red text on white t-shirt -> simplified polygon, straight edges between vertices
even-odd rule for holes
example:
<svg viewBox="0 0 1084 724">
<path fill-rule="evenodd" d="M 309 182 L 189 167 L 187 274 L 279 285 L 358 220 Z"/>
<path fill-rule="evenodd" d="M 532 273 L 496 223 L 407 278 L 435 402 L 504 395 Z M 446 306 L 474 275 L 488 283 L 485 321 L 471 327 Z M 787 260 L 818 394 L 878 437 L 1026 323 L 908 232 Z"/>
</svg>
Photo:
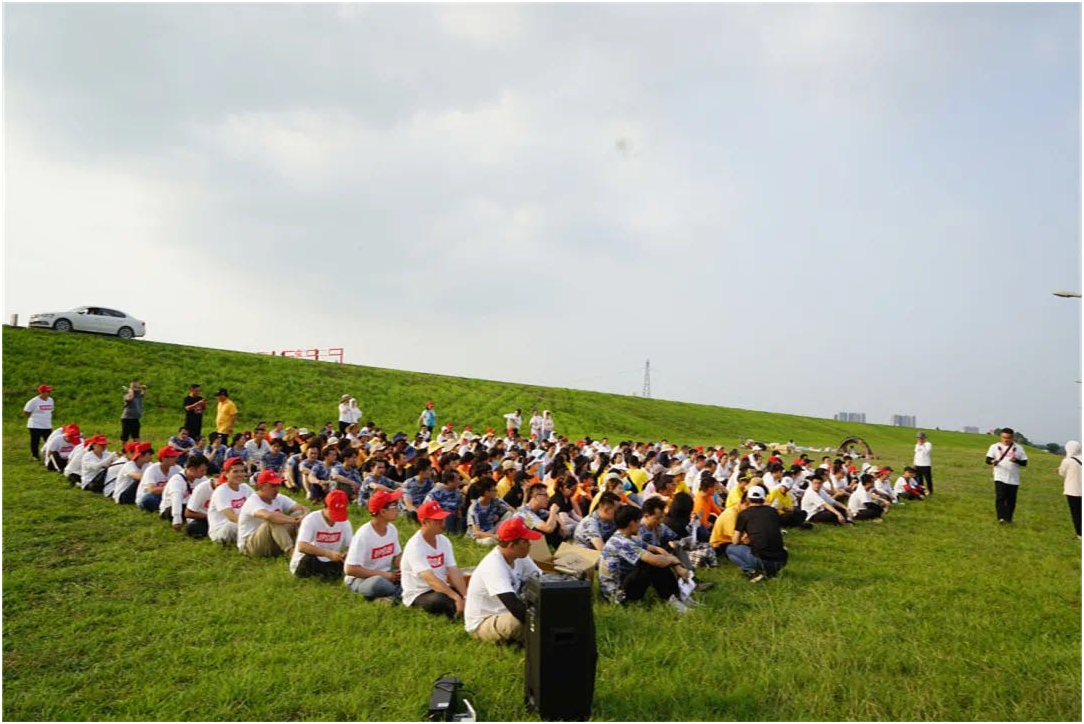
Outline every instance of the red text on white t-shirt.
<svg viewBox="0 0 1084 724">
<path fill-rule="evenodd" d="M 444 566 L 444 553 L 433 555 L 426 555 L 427 561 L 431 568 L 440 568 Z"/>
<path fill-rule="evenodd" d="M 340 542 L 341 536 L 341 531 L 319 531 L 316 535 L 316 543 L 336 543 Z"/>
<path fill-rule="evenodd" d="M 370 556 L 371 560 L 375 560 L 392 555 L 393 555 L 395 546 L 393 542 L 388 544 L 372 549 Z"/>
</svg>

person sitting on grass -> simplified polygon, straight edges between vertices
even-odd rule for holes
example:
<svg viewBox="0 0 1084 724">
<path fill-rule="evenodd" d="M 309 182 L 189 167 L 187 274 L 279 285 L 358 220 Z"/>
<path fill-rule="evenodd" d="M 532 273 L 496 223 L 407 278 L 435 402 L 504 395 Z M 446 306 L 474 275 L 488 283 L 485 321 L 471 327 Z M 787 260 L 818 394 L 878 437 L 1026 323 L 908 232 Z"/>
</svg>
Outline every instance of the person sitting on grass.
<svg viewBox="0 0 1084 724">
<path fill-rule="evenodd" d="M 464 613 L 464 627 L 473 638 L 489 642 L 522 642 L 527 608 L 520 597 L 524 583 L 529 577 L 541 575 L 541 571 L 529 556 L 531 541 L 542 538 L 541 533 L 528 529 L 521 518 L 509 518 L 496 528 L 497 548 L 488 553 L 477 566 L 468 584 Z"/>
<path fill-rule="evenodd" d="M 554 548 L 561 544 L 559 528 L 559 507 L 551 504 L 548 509 L 549 501 L 545 484 L 538 483 L 530 486 L 524 503 L 513 515 L 523 519 L 528 528 L 543 533 L 546 537 L 548 544 Z"/>
<path fill-rule="evenodd" d="M 727 507 L 717 518 L 711 530 L 709 542 L 717 557 L 721 559 L 726 553 L 727 549 L 731 545 L 739 514 L 748 507 L 747 497 L 743 497 L 737 504 Z M 750 488 L 759 486 L 750 486 Z"/>
<path fill-rule="evenodd" d="M 467 533 L 477 543 L 487 546 L 492 546 L 498 544 L 497 529 L 500 524 L 512 516 L 513 512 L 511 507 L 496 495 L 497 483 L 490 477 L 482 477 L 476 484 L 480 496 L 471 503 L 467 513 Z"/>
<path fill-rule="evenodd" d="M 639 534 L 642 543 L 646 546 L 655 546 L 670 551 L 671 543 L 679 540 L 679 536 L 664 523 L 667 505 L 663 498 L 656 496 L 644 501 L 642 508 L 643 515 L 641 519 Z"/>
<path fill-rule="evenodd" d="M 134 504 L 138 487 L 143 474 L 149 465 L 153 451 L 153 446 L 147 442 L 136 443 L 132 457 L 121 469 L 115 482 L 112 497 L 117 504 Z"/>
<path fill-rule="evenodd" d="M 345 584 L 352 592 L 362 595 L 369 600 L 376 599 L 390 603 L 402 595 L 400 565 L 402 551 L 398 532 L 393 523 L 400 510 L 399 500 L 404 496 L 402 492 L 377 491 L 369 499 L 368 508 L 373 518 L 361 527 L 351 541 L 345 561 Z"/>
<path fill-rule="evenodd" d="M 684 614 L 688 609 L 678 598 L 678 585 L 676 577 L 671 568 L 681 563 L 675 556 L 656 546 L 645 547 L 639 537 L 639 527 L 643 512 L 633 505 L 621 505 L 615 512 L 616 531 L 606 543 L 599 558 L 599 582 L 600 592 L 604 599 L 616 605 L 641 600 L 649 587 L 654 588 L 659 597 L 680 614 Z"/>
<path fill-rule="evenodd" d="M 169 479 L 163 492 L 159 509 L 160 517 L 165 520 L 170 520 L 174 530 L 180 531 L 184 525 L 185 515 L 185 507 L 194 489 L 202 480 L 206 472 L 207 461 L 201 454 L 197 453 L 190 456 L 185 464 L 183 472 L 176 473 Z"/>
<path fill-rule="evenodd" d="M 80 485 L 82 477 L 82 460 L 83 456 L 89 448 L 88 443 L 84 440 L 74 446 L 68 458 L 67 463 L 63 470 L 64 477 L 68 480 L 71 485 Z"/>
<path fill-rule="evenodd" d="M 905 500 L 922 500 L 927 497 L 927 493 L 925 489 L 916 479 L 917 473 L 914 467 L 906 466 L 900 478 L 897 479 L 893 489 L 898 498 Z"/>
<path fill-rule="evenodd" d="M 577 481 L 566 471 L 559 471 L 555 479 L 555 492 L 549 499 L 550 506 L 557 505 L 558 509 L 559 528 L 562 539 L 568 539 L 573 537 L 577 525 L 583 518 L 573 500 L 577 487 Z"/>
<path fill-rule="evenodd" d="M 294 535 L 301 518 L 309 512 L 307 508 L 279 492 L 283 479 L 271 470 L 259 474 L 256 481 L 256 491 L 244 503 L 238 516 L 237 548 L 245 555 L 252 557 L 273 557 L 280 554 L 293 555 Z"/>
<path fill-rule="evenodd" d="M 311 464 L 308 472 L 309 494 L 309 500 L 316 502 L 322 502 L 330 488 L 332 471 L 338 458 L 338 448 L 329 444 L 324 448 L 320 459 Z"/>
<path fill-rule="evenodd" d="M 728 487 L 728 494 L 725 503 L 724 509 L 739 505 L 744 498 L 745 493 L 750 485 L 754 485 L 761 479 L 744 476 L 733 481 Z M 728 537 L 727 542 L 730 542 Z"/>
<path fill-rule="evenodd" d="M 383 458 L 378 457 L 367 459 L 362 469 L 368 474 L 364 478 L 358 498 L 358 505 L 365 507 L 370 496 L 377 490 L 383 490 L 387 492 L 395 492 L 398 488 L 398 484 L 393 480 L 385 475 L 387 463 Z"/>
<path fill-rule="evenodd" d="M 79 427 L 73 423 L 54 431 L 43 447 L 41 454 L 46 470 L 57 472 L 63 471 L 72 452 L 83 440 Z"/>
<path fill-rule="evenodd" d="M 417 521 L 416 512 L 417 508 L 421 505 L 435 484 L 435 472 L 430 461 L 425 458 L 420 458 L 415 463 L 414 476 L 406 480 L 403 486 L 404 494 L 402 498 L 402 505 L 406 509 L 408 518 Z"/>
<path fill-rule="evenodd" d="M 290 572 L 298 577 L 318 577 L 327 582 L 343 580 L 345 552 L 351 544 L 352 526 L 348 519 L 349 495 L 343 490 L 332 490 L 325 495 L 323 509 L 309 513 L 302 519 L 298 528 L 297 539 L 289 564 Z"/>
<path fill-rule="evenodd" d="M 210 503 L 214 490 L 220 482 L 216 477 L 203 477 L 195 486 L 188 499 L 184 509 L 185 531 L 188 536 L 199 539 L 207 536 L 209 531 L 208 515 L 210 507 Z"/>
<path fill-rule="evenodd" d="M 178 460 L 178 465 L 185 466 L 190 452 L 194 449 L 198 452 L 196 442 L 191 436 L 187 428 L 181 426 L 176 435 L 169 438 L 169 444 L 180 452 L 181 454 Z"/>
<path fill-rule="evenodd" d="M 235 544 L 237 537 L 239 512 L 248 498 L 255 493 L 245 480 L 247 473 L 244 461 L 239 458 L 227 458 L 223 464 L 223 471 L 219 477 L 219 485 L 214 489 L 207 513 L 208 537 L 214 542 L 224 544 Z"/>
<path fill-rule="evenodd" d="M 85 490 L 101 493 L 104 487 L 107 469 L 118 455 L 107 450 L 108 441 L 105 435 L 99 434 L 86 439 L 85 448 L 81 462 L 81 470 L 80 487 Z"/>
<path fill-rule="evenodd" d="M 805 529 L 812 529 L 812 524 L 806 522 L 806 513 L 798 507 L 791 490 L 793 484 L 790 477 L 785 477 L 774 490 L 770 491 L 766 497 L 766 505 L 774 509 L 780 517 L 779 524 L 784 528 L 793 526 Z"/>
<path fill-rule="evenodd" d="M 267 434 L 266 423 L 259 423 L 254 430 L 252 438 L 245 443 L 246 457 L 246 463 L 249 469 L 250 474 L 259 472 L 265 459 L 272 451 L 271 447 L 266 438 Z"/>
<path fill-rule="evenodd" d="M 136 495 L 137 507 L 147 512 L 159 512 L 163 492 L 169 480 L 175 475 L 184 471 L 181 467 L 175 464 L 179 454 L 177 450 L 168 445 L 157 451 L 158 464 L 149 466 L 144 469 Z"/>
<path fill-rule="evenodd" d="M 576 527 L 573 538 L 577 546 L 601 551 L 606 543 L 616 530 L 614 522 L 614 514 L 620 502 L 618 495 L 612 491 L 606 491 L 600 495 L 596 510 L 579 522 Z"/>
<path fill-rule="evenodd" d="M 401 584 L 403 589 L 402 600 L 404 605 L 423 609 L 429 613 L 453 618 L 463 613 L 465 604 L 466 584 L 463 576 L 457 566 L 451 542 L 443 533 L 445 520 L 449 515 L 436 500 L 428 500 L 419 507 L 417 513 L 421 528 L 410 538 L 403 551 Z"/>
<path fill-rule="evenodd" d="M 225 442 L 225 436 L 217 433 L 211 433 L 208 444 L 200 450 L 208 460 L 208 470 L 209 474 L 218 474 L 223 470 L 223 466 L 229 446 Z"/>
<path fill-rule="evenodd" d="M 356 499 L 361 490 L 362 478 L 357 465 L 357 450 L 353 448 L 347 448 L 341 455 L 341 462 L 337 463 L 331 470 L 330 477 L 331 482 L 336 488 L 346 491 L 352 499 Z"/>
<path fill-rule="evenodd" d="M 848 511 L 852 520 L 871 520 L 878 523 L 882 523 L 886 505 L 871 496 L 874 482 L 874 476 L 867 473 L 861 475 L 859 484 L 851 495 L 848 501 Z"/>
<path fill-rule="evenodd" d="M 715 498 L 717 483 L 710 475 L 705 474 L 700 476 L 699 488 L 694 499 L 694 507 L 693 511 L 700 524 L 698 531 L 705 531 L 700 536 L 702 543 L 708 537 L 717 517 L 722 511 L 716 503 Z"/>
<path fill-rule="evenodd" d="M 810 523 L 818 523 L 843 525 L 849 522 L 847 518 L 831 500 L 822 495 L 823 475 L 819 474 L 823 469 L 818 469 L 809 481 L 809 486 L 802 498 L 801 505 L 802 511 L 806 513 L 806 521 Z"/>
<path fill-rule="evenodd" d="M 283 474 L 288 455 L 282 450 L 283 443 L 281 438 L 269 438 L 267 442 L 271 452 L 266 453 L 260 463 L 260 471 L 267 470 L 271 470 L 277 473 L 281 476 Z"/>
<path fill-rule="evenodd" d="M 897 505 L 902 504 L 898 496 L 892 488 L 891 477 L 892 468 L 887 466 L 880 468 L 873 467 L 868 472 L 874 476 L 874 485 L 871 491 L 871 495 L 875 498 L 893 505 Z"/>
<path fill-rule="evenodd" d="M 225 457 L 235 457 L 241 459 L 248 466 L 249 459 L 248 452 L 245 447 L 246 439 L 243 433 L 238 433 L 233 436 L 230 446 L 224 454 Z"/>
<path fill-rule="evenodd" d="M 465 527 L 462 517 L 463 496 L 460 487 L 462 479 L 459 473 L 453 466 L 449 466 L 440 476 L 440 482 L 434 485 L 425 500 L 435 500 L 449 515 L 444 521 L 445 531 L 449 533 L 462 533 Z"/>
<path fill-rule="evenodd" d="M 744 575 L 752 582 L 757 582 L 766 577 L 774 577 L 787 564 L 788 552 L 784 545 L 778 514 L 769 506 L 765 504 L 765 490 L 759 486 L 752 486 L 746 493 L 747 507 L 739 513 L 730 545 L 726 551 L 728 558 L 742 569 Z"/>
</svg>

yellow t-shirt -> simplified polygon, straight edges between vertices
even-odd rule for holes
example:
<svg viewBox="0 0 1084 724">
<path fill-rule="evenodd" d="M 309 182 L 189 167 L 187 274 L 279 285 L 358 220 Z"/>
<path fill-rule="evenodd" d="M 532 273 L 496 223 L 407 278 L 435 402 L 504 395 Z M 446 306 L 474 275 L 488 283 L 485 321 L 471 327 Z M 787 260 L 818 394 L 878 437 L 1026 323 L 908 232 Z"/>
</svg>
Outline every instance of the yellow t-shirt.
<svg viewBox="0 0 1084 724">
<path fill-rule="evenodd" d="M 795 501 L 792 495 L 781 487 L 777 487 L 767 494 L 766 499 L 766 504 L 777 508 L 778 512 L 782 515 L 787 509 L 793 509 L 795 506 Z"/>
<path fill-rule="evenodd" d="M 736 484 L 729 492 L 726 501 L 726 508 L 729 509 L 738 505 L 741 501 L 744 492 L 739 484 Z"/>
<path fill-rule="evenodd" d="M 217 405 L 216 420 L 216 432 L 220 433 L 229 434 L 233 432 L 233 426 L 237 413 L 237 408 L 235 404 L 231 399 L 227 399 L 224 403 L 220 401 Z"/>
<path fill-rule="evenodd" d="M 651 477 L 641 468 L 629 468 L 626 474 L 627 479 L 634 485 L 636 494 L 637 493 L 641 492 Z"/>
<path fill-rule="evenodd" d="M 502 498 L 512 489 L 513 479 L 503 475 L 497 483 L 496 489 L 497 497 Z"/>
<path fill-rule="evenodd" d="M 728 507 L 718 516 L 711 533 L 710 540 L 710 546 L 715 547 L 725 544 L 731 544 L 739 511 L 738 505 Z"/>
</svg>

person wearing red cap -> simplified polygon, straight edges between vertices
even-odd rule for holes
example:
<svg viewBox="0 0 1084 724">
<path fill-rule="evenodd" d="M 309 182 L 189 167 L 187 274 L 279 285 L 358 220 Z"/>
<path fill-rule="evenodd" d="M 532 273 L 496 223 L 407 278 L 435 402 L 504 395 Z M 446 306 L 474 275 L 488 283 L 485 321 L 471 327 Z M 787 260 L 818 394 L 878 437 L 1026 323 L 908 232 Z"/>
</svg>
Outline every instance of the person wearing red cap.
<svg viewBox="0 0 1084 724">
<path fill-rule="evenodd" d="M 541 534 L 528 528 L 521 518 L 510 518 L 497 527 L 497 547 L 485 556 L 476 568 L 467 589 L 464 613 L 465 630 L 475 638 L 489 642 L 522 641 L 527 607 L 519 597 L 525 582 L 529 577 L 541 575 L 541 571 L 529 556 L 531 541 L 541 539 Z"/>
<path fill-rule="evenodd" d="M 54 402 L 50 394 L 53 388 L 45 383 L 37 388 L 38 395 L 30 399 L 24 406 L 23 411 L 27 418 L 27 426 L 30 436 L 30 448 L 33 459 L 40 460 L 39 447 L 42 441 L 46 440 L 52 432 L 52 416 L 54 408 Z"/>
<path fill-rule="evenodd" d="M 105 484 L 106 470 L 116 457 L 116 453 L 107 451 L 108 441 L 104 435 L 98 434 L 86 440 L 86 449 L 82 457 L 81 470 L 81 480 L 79 485 L 82 489 L 100 493 L 103 489 Z"/>
<path fill-rule="evenodd" d="M 45 462 L 45 469 L 56 472 L 63 471 L 72 452 L 76 446 L 82 443 L 83 439 L 79 427 L 73 423 L 54 430 L 46 442 L 41 452 Z"/>
<path fill-rule="evenodd" d="M 451 542 L 443 534 L 445 518 L 449 515 L 436 501 L 430 500 L 419 506 L 417 513 L 421 527 L 408 542 L 404 548 L 402 560 L 403 605 L 418 607 L 432 614 L 442 614 L 452 618 L 464 611 L 466 589 L 464 577 L 457 567 Z"/>
<path fill-rule="evenodd" d="M 136 496 L 137 506 L 147 512 L 158 512 L 164 490 L 168 481 L 172 476 L 181 472 L 182 468 L 175 463 L 180 453 L 168 445 L 158 450 L 157 455 L 160 464 L 147 467 L 142 474 Z"/>
<path fill-rule="evenodd" d="M 243 554 L 254 557 L 272 557 L 282 553 L 292 556 L 294 544 L 293 535 L 302 516 L 308 514 L 308 509 L 279 492 L 283 479 L 272 470 L 261 472 L 257 478 L 255 494 L 249 497 L 241 508 L 238 518 L 237 547 Z"/>
<path fill-rule="evenodd" d="M 116 504 L 134 504 L 138 485 L 146 468 L 150 465 L 153 447 L 150 443 L 145 442 L 128 443 L 133 446 L 129 459 L 121 468 L 113 487 L 112 496 Z"/>
<path fill-rule="evenodd" d="M 248 498 L 255 493 L 245 480 L 247 472 L 244 460 L 238 457 L 230 457 L 223 462 L 223 471 L 219 477 L 220 484 L 213 491 L 207 513 L 208 521 L 208 537 L 216 543 L 235 544 L 237 537 L 238 513 Z"/>
<path fill-rule="evenodd" d="M 183 472 L 175 474 L 168 481 L 163 493 L 159 509 L 160 518 L 170 520 L 174 530 L 181 530 L 184 525 L 185 517 L 185 507 L 194 490 L 203 480 L 206 473 L 207 461 L 202 455 L 197 453 L 188 458 L 185 464 Z"/>
<path fill-rule="evenodd" d="M 345 561 L 345 584 L 351 591 L 362 595 L 369 600 L 380 599 L 391 601 L 402 595 L 400 564 L 402 553 L 398 531 L 393 523 L 399 512 L 400 507 L 398 502 L 403 496 L 402 491 L 390 492 L 378 489 L 369 499 L 368 508 L 373 517 L 370 521 L 361 527 L 351 542 Z"/>
<path fill-rule="evenodd" d="M 345 553 L 351 543 L 353 532 L 348 517 L 349 497 L 345 491 L 337 489 L 327 493 L 323 500 L 325 508 L 307 514 L 300 523 L 296 543 L 289 564 L 290 572 L 298 577 L 318 577 L 326 581 L 336 581 L 343 578 Z"/>
<path fill-rule="evenodd" d="M 197 539 L 207 537 L 209 532 L 209 522 L 210 504 L 214 490 L 225 481 L 221 476 L 203 477 L 201 481 L 196 484 L 185 506 L 184 513 L 186 535 Z M 205 474 L 210 465 L 205 457 Z M 199 452 L 192 457 L 202 456 Z"/>
</svg>

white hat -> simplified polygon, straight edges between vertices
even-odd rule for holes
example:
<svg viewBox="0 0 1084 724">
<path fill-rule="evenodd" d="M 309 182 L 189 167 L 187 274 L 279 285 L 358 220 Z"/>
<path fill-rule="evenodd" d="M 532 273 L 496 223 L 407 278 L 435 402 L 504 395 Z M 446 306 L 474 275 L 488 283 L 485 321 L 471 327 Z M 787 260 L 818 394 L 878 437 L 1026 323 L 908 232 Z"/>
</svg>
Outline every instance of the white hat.
<svg viewBox="0 0 1084 724">
<path fill-rule="evenodd" d="M 750 500 L 759 500 L 763 501 L 765 498 L 765 489 L 759 486 L 751 486 L 746 492 L 747 498 Z"/>
</svg>

